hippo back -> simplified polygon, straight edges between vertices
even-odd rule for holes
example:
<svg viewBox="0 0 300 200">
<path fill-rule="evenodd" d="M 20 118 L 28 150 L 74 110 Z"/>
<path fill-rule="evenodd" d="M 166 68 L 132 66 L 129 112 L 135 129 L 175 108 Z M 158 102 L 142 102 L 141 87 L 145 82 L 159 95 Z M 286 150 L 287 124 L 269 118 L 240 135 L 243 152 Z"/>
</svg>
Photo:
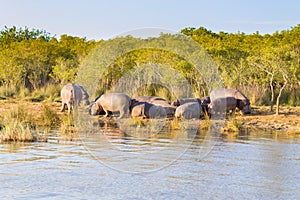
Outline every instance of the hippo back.
<svg viewBox="0 0 300 200">
<path fill-rule="evenodd" d="M 233 97 L 237 99 L 238 101 L 238 99 L 242 100 L 246 100 L 247 98 L 243 93 L 238 90 L 227 88 L 218 88 L 216 89 L 212 91 L 211 90 L 210 97 L 211 101 L 213 101 L 215 99 L 220 98 Z"/>
<path fill-rule="evenodd" d="M 196 102 L 200 104 L 201 104 L 201 99 L 199 98 L 179 98 L 181 99 L 177 99 L 172 102 L 172 105 L 175 106 L 179 106 L 185 104 L 185 103 Z"/>
<path fill-rule="evenodd" d="M 135 101 L 140 102 L 145 102 L 152 103 L 156 101 L 166 101 L 166 100 L 160 97 L 152 96 L 137 96 L 133 98 Z"/>
<path fill-rule="evenodd" d="M 186 103 L 177 107 L 175 113 L 175 117 L 179 118 L 188 119 L 196 118 L 199 119 L 201 115 L 202 111 L 200 104 L 197 102 L 189 102 L 187 103 Z"/>
<path fill-rule="evenodd" d="M 85 90 L 80 86 L 75 84 L 68 84 L 64 86 L 61 91 L 62 102 L 77 105 L 89 105 L 89 99 L 88 101 L 89 96 Z"/>
<path fill-rule="evenodd" d="M 129 110 L 131 103 L 131 99 L 128 95 L 121 93 L 106 93 L 108 94 L 104 94 L 96 101 L 98 102 L 99 100 L 100 105 L 106 110 L 114 112 L 117 111 L 124 110 L 124 109 L 129 111 Z"/>
</svg>

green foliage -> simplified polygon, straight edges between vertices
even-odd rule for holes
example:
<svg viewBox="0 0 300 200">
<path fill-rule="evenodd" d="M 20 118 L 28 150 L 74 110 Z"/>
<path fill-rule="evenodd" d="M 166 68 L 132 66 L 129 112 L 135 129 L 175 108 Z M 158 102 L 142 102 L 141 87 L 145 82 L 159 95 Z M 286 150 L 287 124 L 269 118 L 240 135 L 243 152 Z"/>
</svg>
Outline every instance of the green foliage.
<svg viewBox="0 0 300 200">
<path fill-rule="evenodd" d="M 59 96 L 59 91 L 62 85 L 74 82 L 80 71 L 78 71 L 80 66 L 93 66 L 93 63 L 84 63 L 85 58 L 98 56 L 99 58 L 110 57 L 96 69 L 86 69 L 90 73 L 81 76 L 91 76 L 99 83 L 89 86 L 94 88 L 99 95 L 112 90 L 125 73 L 131 73 L 137 77 L 136 83 L 143 83 L 143 76 L 139 72 L 148 73 L 149 77 L 162 76 L 161 82 L 170 84 L 170 88 L 161 88 L 161 84 L 151 84 L 151 78 L 142 89 L 144 94 L 162 95 L 166 98 L 171 99 L 178 88 L 172 87 L 173 83 L 179 80 L 174 79 L 173 69 L 191 85 L 195 96 L 202 96 L 209 95 L 209 91 L 219 85 L 208 81 L 208 77 L 214 76 L 219 73 L 225 87 L 229 87 L 239 89 L 249 96 L 253 104 L 265 103 L 270 105 L 282 103 L 290 105 L 299 105 L 300 73 L 300 24 L 289 30 L 285 30 L 271 34 L 262 35 L 257 32 L 252 34 L 238 33 L 227 33 L 223 32 L 215 33 L 202 27 L 197 28 L 183 28 L 181 33 L 192 38 L 196 44 L 192 45 L 186 45 L 183 35 L 161 34 L 159 38 L 151 38 L 147 39 L 150 48 L 144 45 L 145 41 L 131 36 L 121 37 L 106 41 L 88 41 L 84 38 L 64 35 L 57 39 L 44 30 L 10 27 L 4 27 L 0 32 L 0 98 L 14 97 L 27 98 L 40 101 L 45 100 L 55 101 Z M 187 55 L 194 51 L 199 43 L 214 60 L 218 67 L 218 72 L 209 71 L 211 65 L 207 62 L 199 73 L 193 63 L 189 63 Z M 150 69 L 146 72 L 141 71 L 147 65 L 159 65 L 163 68 L 159 71 Z M 98 51 L 92 51 L 100 42 L 102 48 Z M 193 55 L 195 60 L 200 57 L 202 55 Z M 102 77 L 94 77 L 100 71 Z M 117 52 L 109 52 L 111 49 L 117 49 Z M 172 49 L 162 48 L 166 46 Z M 178 42 L 174 42 L 175 37 Z M 90 92 L 90 88 L 85 88 Z"/>
<path fill-rule="evenodd" d="M 97 43 L 94 41 L 88 41 L 84 38 L 72 37 L 73 36 L 62 35 L 59 41 L 48 33 L 42 30 L 32 30 L 13 27 L 9 28 L 5 27 L 0 33 L 0 86 L 4 86 L 7 88 L 15 88 L 16 91 L 19 87 L 24 87 L 32 91 L 39 89 L 50 83 L 56 82 L 63 84 L 74 81 L 74 78 L 80 62 Z"/>
<path fill-rule="evenodd" d="M 289 102 L 290 105 L 295 105 L 296 99 L 287 101 L 287 97 L 284 91 L 288 88 L 299 91 L 300 86 L 300 28 L 300 24 L 290 30 L 286 30 L 272 34 L 261 35 L 257 32 L 253 34 L 246 35 L 245 33 L 232 34 L 221 32 L 218 34 L 212 32 L 202 27 L 198 29 L 192 28 L 186 28 L 182 30 L 182 33 L 190 36 L 205 48 L 210 54 L 218 65 L 220 73 L 226 87 L 230 87 L 240 89 L 248 96 L 252 94 L 246 88 L 258 88 L 254 89 L 261 92 L 257 99 L 252 99 L 256 102 L 268 102 L 271 106 L 276 102 L 279 106 L 281 99 L 284 103 Z M 293 96 L 299 96 L 299 93 Z"/>
</svg>

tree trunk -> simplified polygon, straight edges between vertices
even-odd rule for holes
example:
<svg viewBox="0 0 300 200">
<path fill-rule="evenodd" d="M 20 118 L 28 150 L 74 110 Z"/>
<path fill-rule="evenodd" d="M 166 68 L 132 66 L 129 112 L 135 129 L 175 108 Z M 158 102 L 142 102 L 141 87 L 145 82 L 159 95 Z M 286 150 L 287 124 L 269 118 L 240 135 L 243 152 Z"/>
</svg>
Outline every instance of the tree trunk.
<svg viewBox="0 0 300 200">
<path fill-rule="evenodd" d="M 286 75 L 283 75 L 284 81 L 285 81 L 283 85 L 280 89 L 279 93 L 277 97 L 276 104 L 276 115 L 279 115 L 279 108 L 280 102 L 280 98 L 282 94 L 282 92 L 287 84 L 288 81 Z"/>
<path fill-rule="evenodd" d="M 273 112 L 274 98 L 274 93 L 273 78 L 274 76 L 273 73 L 270 79 L 270 83 L 271 95 L 271 100 L 270 105 L 271 103 L 270 108 L 270 112 Z"/>
</svg>

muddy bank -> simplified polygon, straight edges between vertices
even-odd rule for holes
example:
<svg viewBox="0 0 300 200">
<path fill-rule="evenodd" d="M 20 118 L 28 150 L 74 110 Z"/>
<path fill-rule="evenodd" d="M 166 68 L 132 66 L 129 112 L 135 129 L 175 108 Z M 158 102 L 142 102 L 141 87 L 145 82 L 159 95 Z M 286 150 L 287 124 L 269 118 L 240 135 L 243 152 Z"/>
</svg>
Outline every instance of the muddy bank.
<svg viewBox="0 0 300 200">
<path fill-rule="evenodd" d="M 265 106 L 252 106 L 252 114 L 242 116 L 237 111 L 235 116 L 229 116 L 227 120 L 230 122 L 234 118 L 242 129 L 254 129 L 271 130 L 291 132 L 300 132 L 300 107 L 281 107 L 279 115 L 275 115 L 275 112 L 270 112 L 270 108 Z M 9 110 L 21 105 L 23 107 L 29 112 L 35 116 L 39 116 L 42 112 L 43 104 L 50 106 L 58 115 L 63 115 L 67 113 L 65 112 L 63 113 L 59 111 L 61 106 L 60 102 L 38 102 L 22 101 L 14 99 L 10 99 L 8 100 L 0 100 L 0 114 L 1 116 L 10 111 Z M 200 122 L 201 124 L 206 122 Z"/>
<path fill-rule="evenodd" d="M 290 132 L 299 132 L 300 134 L 300 107 L 281 107 L 279 115 L 275 115 L 275 112 L 270 112 L 270 107 L 262 106 L 252 107 L 252 113 L 249 115 L 243 116 L 239 115 L 235 116 L 240 123 L 243 128 L 260 129 L 269 130 L 274 130 Z"/>
</svg>

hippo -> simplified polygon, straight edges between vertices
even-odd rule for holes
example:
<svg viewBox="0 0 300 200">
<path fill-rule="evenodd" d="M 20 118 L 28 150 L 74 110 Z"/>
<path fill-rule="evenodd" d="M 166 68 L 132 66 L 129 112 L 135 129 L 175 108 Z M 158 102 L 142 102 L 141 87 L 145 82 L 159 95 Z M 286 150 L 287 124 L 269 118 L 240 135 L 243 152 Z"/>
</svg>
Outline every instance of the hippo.
<svg viewBox="0 0 300 200">
<path fill-rule="evenodd" d="M 165 110 L 162 106 L 156 105 L 146 102 L 138 102 L 132 105 L 131 106 L 131 116 L 134 117 L 152 118 L 162 118 L 166 117 L 167 114 Z"/>
<path fill-rule="evenodd" d="M 131 98 L 127 95 L 123 93 L 108 93 L 102 95 L 98 98 L 96 100 L 90 107 L 89 113 L 92 115 L 96 115 L 100 113 L 103 109 L 105 113 L 104 117 L 108 117 L 109 111 L 112 112 L 118 112 L 120 113 L 119 118 L 128 117 L 129 113 L 129 109 L 131 104 Z"/>
<path fill-rule="evenodd" d="M 172 105 L 177 107 L 186 103 L 195 102 L 197 102 L 200 106 L 201 104 L 201 106 L 203 113 L 207 113 L 208 111 L 208 104 L 210 104 L 211 100 L 210 102 L 210 97 L 208 96 L 200 98 L 185 98 L 175 99 L 172 103 Z"/>
<path fill-rule="evenodd" d="M 208 107 L 211 102 L 211 100 L 209 96 L 207 96 L 200 98 L 201 104 L 201 105 L 203 113 L 209 113 L 208 108 Z"/>
<path fill-rule="evenodd" d="M 201 105 L 197 102 L 189 102 L 187 103 L 186 103 L 177 107 L 176 109 L 175 116 L 177 118 L 189 119 L 193 119 L 194 118 L 199 119 L 202 113 Z"/>
<path fill-rule="evenodd" d="M 135 101 L 140 102 L 145 102 L 152 103 L 154 101 L 166 101 L 166 100 L 160 97 L 152 96 L 137 96 L 133 98 Z"/>
<path fill-rule="evenodd" d="M 238 90 L 226 88 L 217 88 L 210 92 L 210 98 L 212 102 L 217 99 L 220 98 L 224 98 L 231 97 L 236 99 L 238 106 L 239 109 L 241 110 L 242 114 L 249 114 L 251 113 L 250 102 L 248 98 L 241 92 Z M 230 99 L 226 99 L 230 102 L 232 100 Z M 224 100 L 219 100 L 222 101 L 226 101 Z"/>
<path fill-rule="evenodd" d="M 201 98 L 200 97 L 201 104 L 207 105 L 211 103 L 211 99 L 210 96 L 206 96 Z"/>
<path fill-rule="evenodd" d="M 165 111 L 165 115 L 168 117 L 173 117 L 175 113 L 176 107 L 172 106 L 168 101 L 160 97 L 152 96 L 136 96 L 138 97 L 134 97 L 133 100 L 134 103 L 139 102 L 145 102 L 150 103 L 154 105 L 163 107 Z"/>
<path fill-rule="evenodd" d="M 61 90 L 62 105 L 60 110 L 62 113 L 65 109 L 65 106 L 67 106 L 69 114 L 74 108 L 74 106 L 87 105 L 91 104 L 90 103 L 88 99 L 89 99 L 89 96 L 82 86 L 75 84 L 66 84 Z"/>
<path fill-rule="evenodd" d="M 171 106 L 172 105 L 177 107 L 186 103 L 193 102 L 199 102 L 197 103 L 201 104 L 201 99 L 199 98 L 179 98 L 181 99 L 176 99 L 172 102 Z"/>
<path fill-rule="evenodd" d="M 224 98 L 218 98 L 213 100 L 209 106 L 209 113 L 212 114 L 218 114 L 216 113 L 223 114 L 231 111 L 233 114 L 238 105 L 238 101 L 233 97 L 226 97 Z"/>
</svg>

